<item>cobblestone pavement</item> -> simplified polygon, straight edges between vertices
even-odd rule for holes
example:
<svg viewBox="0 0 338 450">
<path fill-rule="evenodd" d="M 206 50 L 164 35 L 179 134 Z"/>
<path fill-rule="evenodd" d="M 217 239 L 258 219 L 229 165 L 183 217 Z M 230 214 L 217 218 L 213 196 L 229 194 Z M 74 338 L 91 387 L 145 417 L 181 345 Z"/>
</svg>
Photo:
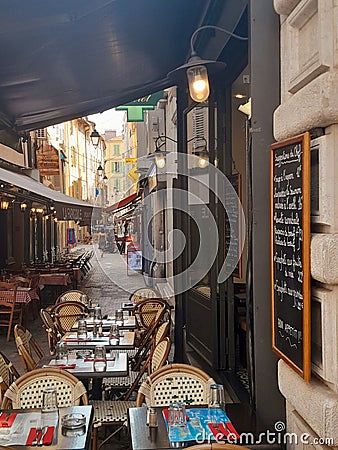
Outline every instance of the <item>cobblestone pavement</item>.
<svg viewBox="0 0 338 450">
<path fill-rule="evenodd" d="M 78 288 L 88 294 L 94 303 L 99 303 L 102 308 L 103 315 L 107 314 L 112 311 L 121 306 L 122 302 L 127 301 L 131 293 L 139 287 L 144 285 L 142 277 L 137 274 L 127 274 L 125 257 L 118 254 L 104 253 L 103 258 L 96 245 L 86 245 L 76 247 L 76 250 L 83 249 L 87 251 L 94 250 L 94 254 L 91 260 L 92 267 L 87 275 L 79 284 Z M 26 317 L 27 323 L 27 327 L 42 348 L 45 353 L 49 353 L 46 333 L 43 328 L 40 317 L 33 319 L 32 309 L 29 304 Z M 0 330 L 0 346 L 1 350 L 13 363 L 20 373 L 23 373 L 20 358 L 17 351 L 13 335 L 13 333 L 9 342 L 6 342 L 6 335 L 5 330 Z M 50 297 L 48 303 L 53 304 L 56 298 L 56 294 L 54 297 Z M 42 306 L 46 306 L 46 300 Z"/>
</svg>

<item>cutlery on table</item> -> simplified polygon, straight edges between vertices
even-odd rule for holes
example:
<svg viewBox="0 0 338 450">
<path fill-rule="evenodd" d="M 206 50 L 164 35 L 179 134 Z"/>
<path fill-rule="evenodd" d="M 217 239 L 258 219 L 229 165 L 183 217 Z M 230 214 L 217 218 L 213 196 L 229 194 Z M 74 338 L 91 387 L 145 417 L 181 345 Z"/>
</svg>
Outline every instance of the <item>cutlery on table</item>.
<svg viewBox="0 0 338 450">
<path fill-rule="evenodd" d="M 42 432 L 42 428 L 36 428 L 36 431 L 35 436 L 31 444 L 33 446 L 37 445 L 39 441 L 39 437 Z"/>
<path fill-rule="evenodd" d="M 42 446 L 43 444 L 43 440 L 48 430 L 48 426 L 44 426 L 42 429 L 40 438 L 38 440 L 37 444 L 38 446 Z"/>
</svg>

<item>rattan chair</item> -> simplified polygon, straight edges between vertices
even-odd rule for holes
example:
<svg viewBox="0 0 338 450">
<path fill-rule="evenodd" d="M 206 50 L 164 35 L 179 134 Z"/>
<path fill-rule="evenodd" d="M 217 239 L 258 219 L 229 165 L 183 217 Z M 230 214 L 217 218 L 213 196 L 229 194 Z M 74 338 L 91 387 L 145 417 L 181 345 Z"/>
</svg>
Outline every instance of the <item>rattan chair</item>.
<svg viewBox="0 0 338 450">
<path fill-rule="evenodd" d="M 143 346 L 147 344 L 149 340 L 160 323 L 164 320 L 168 319 L 170 314 L 168 312 L 167 303 L 161 299 L 153 299 L 149 300 L 144 300 L 137 305 L 134 309 L 133 313 L 135 316 L 137 327 L 136 333 L 135 344 L 138 348 Z"/>
<path fill-rule="evenodd" d="M 211 377 L 199 368 L 185 364 L 172 364 L 161 368 L 154 373 L 150 375 L 144 380 L 139 389 L 136 401 L 137 406 L 141 406 L 144 402 L 148 406 L 166 406 L 175 401 L 184 401 L 185 403 L 198 405 L 209 404 L 209 397 L 210 385 L 216 383 Z"/>
<path fill-rule="evenodd" d="M 65 301 L 77 301 L 83 303 L 83 302 L 81 299 L 82 295 L 88 295 L 83 292 L 79 290 L 71 290 L 64 292 L 56 299 L 55 304 L 61 303 Z"/>
<path fill-rule="evenodd" d="M 38 309 L 40 302 L 39 290 L 35 283 L 35 279 L 26 277 L 21 275 L 15 275 L 10 278 L 9 283 L 14 284 L 19 288 L 21 287 L 33 289 L 38 295 L 38 298 L 34 298 L 29 302 L 28 307 L 30 307 L 32 312 L 32 316 L 34 320 L 37 318 Z"/>
<path fill-rule="evenodd" d="M 159 324 L 163 316 L 163 311 L 161 311 L 152 325 L 143 337 L 143 339 L 136 353 L 135 350 L 127 351 L 130 358 L 130 372 L 128 376 L 124 377 L 109 377 L 103 379 L 103 385 L 106 392 L 112 392 L 117 391 L 121 392 L 129 389 L 134 382 L 138 375 L 138 372 L 141 366 L 146 360 L 149 355 L 150 347 L 154 348 L 154 344 L 159 342 L 160 337 L 154 340 L 160 325 Z M 159 336 L 165 337 L 167 335 L 163 333 L 166 329 L 167 325 L 164 326 L 159 333 Z"/>
<path fill-rule="evenodd" d="M 57 304 L 49 311 L 55 323 L 58 330 L 62 335 L 71 330 L 75 322 L 79 319 L 88 316 L 89 312 L 87 306 L 82 303 L 78 301 L 64 301 Z"/>
<path fill-rule="evenodd" d="M 64 370 L 55 368 L 40 368 L 25 374 L 11 384 L 5 393 L 2 403 L 1 408 L 6 409 L 18 409 L 41 408 L 42 404 L 43 391 L 47 388 L 55 388 L 57 392 L 57 400 L 59 408 L 71 406 L 76 406 L 81 404 L 88 405 L 88 399 L 86 390 L 82 382 L 78 380 L 75 376 Z"/>
<path fill-rule="evenodd" d="M 138 348 L 137 352 L 131 359 L 131 366 L 132 370 L 137 371 L 149 353 L 151 349 L 155 347 L 159 341 L 165 338 L 169 334 L 170 326 L 170 321 L 165 321 L 156 328 L 154 330 L 153 335 L 149 337 L 148 341 L 144 342 L 144 344 Z"/>
<path fill-rule="evenodd" d="M 0 327 L 7 328 L 7 341 L 9 341 L 13 324 L 17 323 L 20 324 L 22 323 L 22 304 L 16 303 L 17 291 L 17 285 L 15 284 L 0 282 L 0 290 L 2 290 L 0 297 Z"/>
<path fill-rule="evenodd" d="M 44 309 L 40 309 L 40 315 L 42 322 L 44 328 L 47 334 L 47 337 L 50 353 L 52 356 L 55 352 L 55 348 L 56 344 L 60 339 L 62 337 L 60 333 L 59 333 L 55 323 L 49 311 Z"/>
<path fill-rule="evenodd" d="M 138 303 L 134 309 L 133 313 L 136 319 L 138 327 L 141 329 L 147 329 L 151 326 L 154 321 L 162 311 L 166 311 L 168 305 L 163 299 L 157 298 L 149 299 L 143 300 Z"/>
<path fill-rule="evenodd" d="M 100 444 L 99 448 L 103 445 L 114 435 L 126 425 L 128 408 L 137 406 L 134 401 L 129 401 L 131 395 L 137 388 L 140 380 L 145 372 L 151 373 L 157 370 L 165 364 L 170 350 L 171 343 L 169 338 L 166 338 L 159 342 L 148 357 L 147 361 L 141 369 L 129 390 L 124 395 L 120 400 L 93 400 L 89 403 L 94 407 L 93 432 L 93 439 L 92 450 L 96 450 L 97 446 L 98 428 L 105 426 L 110 426 L 115 425 L 119 427 L 111 434 Z"/>
<path fill-rule="evenodd" d="M 37 342 L 29 331 L 22 326 L 16 325 L 14 329 L 15 342 L 18 350 L 24 371 L 28 372 L 36 368 L 36 366 L 41 359 L 45 355 Z"/>
<path fill-rule="evenodd" d="M 145 299 L 154 298 L 158 298 L 160 297 L 159 293 L 155 290 L 151 288 L 140 288 L 135 291 L 131 294 L 129 298 L 129 302 L 134 303 L 136 304 Z"/>
<path fill-rule="evenodd" d="M 108 377 L 103 379 L 102 385 L 105 392 L 105 398 L 117 398 L 125 400 L 128 400 L 133 392 L 137 390 L 140 383 L 145 377 L 163 365 L 164 365 L 171 347 L 171 340 L 167 337 L 157 344 L 143 362 L 140 369 L 136 371 L 130 370 L 128 376 L 122 377 Z"/>
<path fill-rule="evenodd" d="M 20 377 L 19 373 L 18 372 L 12 363 L 7 357 L 7 356 L 0 352 L 0 404 L 2 401 L 2 399 L 5 392 L 13 381 Z"/>
</svg>

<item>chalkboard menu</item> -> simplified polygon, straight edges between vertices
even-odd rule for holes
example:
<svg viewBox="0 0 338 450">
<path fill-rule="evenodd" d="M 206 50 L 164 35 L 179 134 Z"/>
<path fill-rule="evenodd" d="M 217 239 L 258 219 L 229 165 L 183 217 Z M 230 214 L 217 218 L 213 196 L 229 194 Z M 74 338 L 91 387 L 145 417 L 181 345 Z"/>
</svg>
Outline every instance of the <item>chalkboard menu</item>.
<svg viewBox="0 0 338 450">
<path fill-rule="evenodd" d="M 225 224 L 225 254 L 228 261 L 227 264 L 232 265 L 232 267 L 235 267 L 231 275 L 240 278 L 242 277 L 242 263 L 240 255 L 241 255 L 242 244 L 240 240 L 242 235 L 241 224 L 241 220 L 238 220 L 238 232 L 231 234 L 230 221 L 226 213 Z M 231 196 L 226 199 L 226 203 L 227 209 L 231 211 L 232 216 L 240 217 L 239 210 L 242 201 L 241 194 L 241 178 L 240 174 L 235 174 L 227 177 L 233 187 L 238 197 Z M 230 247 L 230 240 L 237 240 L 236 245 Z"/>
<path fill-rule="evenodd" d="M 308 132 L 297 137 L 273 144 L 271 148 L 271 278 L 272 304 L 272 340 L 273 350 L 308 382 L 311 374 L 310 335 L 310 189 L 310 137 Z"/>
</svg>

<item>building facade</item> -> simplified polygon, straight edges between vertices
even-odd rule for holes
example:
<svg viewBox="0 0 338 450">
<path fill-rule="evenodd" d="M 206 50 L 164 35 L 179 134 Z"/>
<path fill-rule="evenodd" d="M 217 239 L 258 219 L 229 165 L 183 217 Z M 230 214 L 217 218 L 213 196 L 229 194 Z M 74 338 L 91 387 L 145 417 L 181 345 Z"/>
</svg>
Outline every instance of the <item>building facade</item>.
<svg viewBox="0 0 338 450">
<path fill-rule="evenodd" d="M 337 194 L 336 190 L 338 129 L 338 4 L 334 1 L 312 1 L 302 0 L 284 1 L 274 0 L 274 7 L 280 18 L 281 46 L 281 95 L 280 104 L 274 114 L 274 134 L 277 141 L 309 131 L 311 132 L 311 169 L 312 173 L 311 198 L 311 260 L 312 356 L 311 361 L 312 377 L 309 384 L 304 381 L 281 360 L 278 372 L 279 387 L 286 400 L 287 422 L 287 430 L 295 433 L 299 436 L 307 432 L 310 440 L 321 437 L 323 445 L 318 444 L 315 448 L 337 447 L 338 442 L 338 300 L 336 263 L 338 251 L 337 228 Z M 304 445 L 291 445 L 291 448 L 313 448 L 310 444 Z"/>
</svg>

